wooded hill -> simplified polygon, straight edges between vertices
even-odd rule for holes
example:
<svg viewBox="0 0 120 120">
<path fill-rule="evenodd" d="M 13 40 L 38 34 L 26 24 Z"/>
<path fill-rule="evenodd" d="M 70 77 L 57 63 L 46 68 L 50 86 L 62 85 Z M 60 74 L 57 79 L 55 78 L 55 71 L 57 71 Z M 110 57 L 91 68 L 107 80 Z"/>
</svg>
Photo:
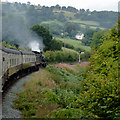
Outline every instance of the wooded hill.
<svg viewBox="0 0 120 120">
<path fill-rule="evenodd" d="M 86 9 L 81 9 L 79 10 L 73 7 L 69 6 L 68 7 L 56 5 L 57 6 L 51 6 L 51 7 L 36 5 L 38 6 L 31 5 L 29 1 L 27 4 L 23 3 L 19 3 L 15 2 L 16 3 L 3 3 L 2 6 L 2 10 L 3 22 L 4 23 L 4 20 L 9 19 L 9 20 L 14 18 L 16 23 L 17 20 L 19 24 L 23 24 L 27 25 L 32 26 L 36 24 L 41 24 L 45 26 L 45 27 L 49 27 L 50 30 L 53 34 L 58 35 L 65 32 L 65 27 L 66 23 L 70 22 L 74 24 L 76 28 L 76 31 L 80 31 L 83 32 L 88 28 L 95 28 L 93 29 L 100 28 L 104 28 L 108 29 L 115 25 L 115 22 L 116 24 L 118 18 L 118 14 L 117 12 L 109 11 L 99 11 L 93 10 L 95 11 L 90 11 L 89 9 L 85 10 Z M 8 24 L 6 21 L 6 25 Z M 4 27 L 4 25 L 3 23 L 3 27 Z"/>
</svg>

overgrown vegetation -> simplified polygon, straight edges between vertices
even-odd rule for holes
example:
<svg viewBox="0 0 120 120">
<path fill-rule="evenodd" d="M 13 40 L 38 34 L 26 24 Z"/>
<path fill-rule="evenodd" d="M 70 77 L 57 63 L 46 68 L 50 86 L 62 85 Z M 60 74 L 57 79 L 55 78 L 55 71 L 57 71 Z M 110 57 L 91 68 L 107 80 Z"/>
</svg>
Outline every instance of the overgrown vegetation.
<svg viewBox="0 0 120 120">
<path fill-rule="evenodd" d="M 118 58 L 120 53 L 119 52 L 119 39 L 118 26 L 115 26 L 105 35 L 103 44 L 99 47 L 99 48 L 91 58 L 90 67 L 89 71 L 85 76 L 85 81 L 82 82 L 81 93 L 81 98 L 80 96 L 82 106 L 89 111 L 90 111 L 103 119 L 119 119 L 120 117 L 120 94 L 119 87 L 118 68 Z"/>
<path fill-rule="evenodd" d="M 85 71 L 85 66 L 75 65 L 72 67 L 67 67 L 70 65 L 64 64 L 58 64 L 54 66 L 50 65 L 45 69 L 41 69 L 38 74 L 36 74 L 32 77 L 30 82 L 24 84 L 25 90 L 25 91 L 19 94 L 18 93 L 18 98 L 19 99 L 15 100 L 16 105 L 13 107 L 18 109 L 21 111 L 24 118 L 71 118 L 69 117 L 76 118 L 80 118 L 78 117 L 85 118 L 90 118 L 88 117 L 92 115 L 87 115 L 87 113 L 79 109 L 75 109 L 74 107 L 76 103 L 75 102 L 79 95 L 80 87 L 80 85 L 82 78 L 83 77 L 74 71 L 78 71 L 82 73 Z M 76 69 L 74 68 L 77 67 Z M 84 68 L 82 69 L 79 68 Z"/>
</svg>

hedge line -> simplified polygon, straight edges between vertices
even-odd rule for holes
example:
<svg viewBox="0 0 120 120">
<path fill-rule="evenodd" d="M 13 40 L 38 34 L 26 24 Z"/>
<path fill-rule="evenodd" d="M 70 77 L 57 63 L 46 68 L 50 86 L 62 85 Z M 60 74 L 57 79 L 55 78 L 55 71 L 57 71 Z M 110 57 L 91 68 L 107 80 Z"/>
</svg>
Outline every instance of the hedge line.
<svg viewBox="0 0 120 120">
<path fill-rule="evenodd" d="M 45 60 L 48 62 L 77 62 L 79 59 L 79 54 L 74 52 L 64 51 L 48 51 L 44 53 L 46 57 Z M 85 52 L 85 54 L 82 54 L 81 57 L 81 61 L 88 61 L 90 56 L 90 52 Z"/>
</svg>

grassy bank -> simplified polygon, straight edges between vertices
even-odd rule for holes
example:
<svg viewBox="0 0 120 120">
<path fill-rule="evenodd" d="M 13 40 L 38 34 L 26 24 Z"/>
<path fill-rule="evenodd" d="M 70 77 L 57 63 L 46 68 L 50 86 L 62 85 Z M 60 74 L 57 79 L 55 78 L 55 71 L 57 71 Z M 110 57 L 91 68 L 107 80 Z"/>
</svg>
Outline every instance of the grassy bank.
<svg viewBox="0 0 120 120">
<path fill-rule="evenodd" d="M 57 38 L 55 39 L 63 42 L 66 44 L 69 44 L 74 46 L 75 49 L 81 48 L 81 49 L 86 51 L 90 51 L 92 49 L 88 46 L 86 46 L 82 45 L 81 41 L 77 40 L 75 40 L 68 38 Z"/>
<path fill-rule="evenodd" d="M 64 64 L 49 65 L 46 69 L 41 69 L 38 73 L 33 75 L 28 83 L 24 83 L 24 88 L 25 88 L 24 92 L 17 94 L 17 99 L 15 100 L 15 104 L 14 108 L 15 108 L 19 109 L 22 113 L 22 116 L 25 118 L 81 118 L 85 119 L 91 117 L 93 117 L 85 111 L 83 111 L 81 110 L 79 104 L 79 93 L 81 89 L 80 87 L 82 78 L 82 73 L 85 72 L 87 63 L 82 63 L 84 64 L 73 64 L 75 65 Z"/>
</svg>

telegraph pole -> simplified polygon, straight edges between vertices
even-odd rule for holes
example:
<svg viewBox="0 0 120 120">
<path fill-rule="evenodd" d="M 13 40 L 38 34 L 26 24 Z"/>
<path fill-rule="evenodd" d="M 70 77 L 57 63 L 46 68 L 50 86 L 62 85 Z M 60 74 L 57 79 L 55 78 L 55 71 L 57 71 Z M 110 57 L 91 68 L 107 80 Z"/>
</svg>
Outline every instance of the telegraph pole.
<svg viewBox="0 0 120 120">
<path fill-rule="evenodd" d="M 81 52 L 79 50 L 79 65 L 80 63 L 80 56 Z"/>
<path fill-rule="evenodd" d="M 84 54 L 84 52 L 79 51 L 79 65 L 81 61 L 80 60 L 80 54 Z"/>
</svg>

